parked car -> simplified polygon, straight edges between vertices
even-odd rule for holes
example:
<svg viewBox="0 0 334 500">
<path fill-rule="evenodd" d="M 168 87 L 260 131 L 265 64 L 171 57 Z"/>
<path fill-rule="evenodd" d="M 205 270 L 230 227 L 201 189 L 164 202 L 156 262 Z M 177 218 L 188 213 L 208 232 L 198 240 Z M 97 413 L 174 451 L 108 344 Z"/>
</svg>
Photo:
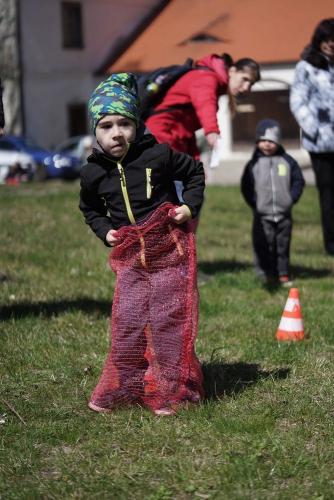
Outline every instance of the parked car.
<svg viewBox="0 0 334 500">
<path fill-rule="evenodd" d="M 12 146 L 13 151 L 24 153 L 30 156 L 35 163 L 34 178 L 36 180 L 42 180 L 55 178 L 70 179 L 78 178 L 78 171 L 79 161 L 74 156 L 50 152 L 44 149 L 32 141 L 22 136 L 6 136 L 0 138 L 0 150 L 9 150 Z"/>
<path fill-rule="evenodd" d="M 55 149 L 55 153 L 64 154 L 68 154 L 77 158 L 80 162 L 80 167 L 86 163 L 87 157 L 91 154 L 93 146 L 97 145 L 95 144 L 95 137 L 91 135 L 82 135 L 78 136 L 73 136 L 59 144 Z"/>
<path fill-rule="evenodd" d="M 3 148 L 0 147 L 0 184 L 4 184 L 10 172 L 14 168 L 19 168 L 21 172 L 25 177 L 26 181 L 27 180 L 31 179 L 36 169 L 36 165 L 32 157 L 24 153 L 19 152 L 13 149 L 10 144 L 7 149 L 5 143 Z"/>
</svg>

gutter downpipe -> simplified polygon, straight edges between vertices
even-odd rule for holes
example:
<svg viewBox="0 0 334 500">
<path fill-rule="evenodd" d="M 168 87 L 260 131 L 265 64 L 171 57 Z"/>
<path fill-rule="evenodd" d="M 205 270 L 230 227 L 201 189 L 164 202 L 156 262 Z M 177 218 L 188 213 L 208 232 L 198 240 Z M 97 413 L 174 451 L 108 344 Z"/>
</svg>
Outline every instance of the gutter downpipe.
<svg viewBox="0 0 334 500">
<path fill-rule="evenodd" d="M 20 0 L 15 0 L 16 12 L 16 20 L 17 42 L 18 65 L 19 75 L 18 80 L 20 100 L 21 129 L 21 134 L 25 136 L 26 128 L 25 109 L 24 102 L 24 98 L 23 75 L 22 55 L 21 30 L 21 11 Z"/>
</svg>

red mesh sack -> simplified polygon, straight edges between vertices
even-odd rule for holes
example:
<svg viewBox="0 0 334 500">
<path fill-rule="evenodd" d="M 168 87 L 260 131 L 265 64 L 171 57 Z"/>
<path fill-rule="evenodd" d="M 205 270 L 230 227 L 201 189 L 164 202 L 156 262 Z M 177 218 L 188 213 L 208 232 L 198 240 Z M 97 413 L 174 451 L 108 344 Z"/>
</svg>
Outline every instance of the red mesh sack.
<svg viewBox="0 0 334 500">
<path fill-rule="evenodd" d="M 195 353 L 194 347 L 198 324 L 198 296 L 196 274 L 196 259 L 194 235 L 190 224 L 176 225 L 170 216 L 173 205 L 165 202 L 142 224 L 120 228 L 117 234 L 120 242 L 110 254 L 110 264 L 116 275 L 116 280 L 111 319 L 111 348 L 98 384 L 92 394 L 89 407 L 97 411 L 108 411 L 122 405 L 137 404 L 146 406 L 157 413 L 163 408 L 175 409 L 186 402 L 199 402 L 203 395 L 203 379 L 200 365 Z"/>
</svg>

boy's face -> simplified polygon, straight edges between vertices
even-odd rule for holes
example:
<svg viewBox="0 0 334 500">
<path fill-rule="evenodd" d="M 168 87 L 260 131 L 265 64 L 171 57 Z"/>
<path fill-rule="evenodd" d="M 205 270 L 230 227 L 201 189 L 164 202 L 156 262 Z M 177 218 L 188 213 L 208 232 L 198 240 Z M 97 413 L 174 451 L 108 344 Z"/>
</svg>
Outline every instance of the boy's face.
<svg viewBox="0 0 334 500">
<path fill-rule="evenodd" d="M 134 121 L 129 118 L 116 114 L 109 114 L 100 119 L 95 130 L 96 139 L 105 152 L 117 158 L 121 158 L 127 151 L 130 143 L 134 141 L 136 134 L 136 125 Z"/>
<path fill-rule="evenodd" d="M 270 156 L 275 154 L 278 148 L 278 145 L 275 143 L 271 141 L 265 140 L 260 140 L 259 142 L 258 140 L 257 146 L 264 155 Z"/>
</svg>

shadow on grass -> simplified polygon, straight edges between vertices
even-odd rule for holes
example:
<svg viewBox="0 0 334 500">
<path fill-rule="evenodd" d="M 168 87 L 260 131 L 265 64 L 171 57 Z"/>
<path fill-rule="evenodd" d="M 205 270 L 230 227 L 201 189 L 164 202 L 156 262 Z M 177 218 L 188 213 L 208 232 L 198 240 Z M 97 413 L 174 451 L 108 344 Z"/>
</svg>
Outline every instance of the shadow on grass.
<svg viewBox="0 0 334 500">
<path fill-rule="evenodd" d="M 316 269 L 304 266 L 290 266 L 292 280 L 301 280 L 309 278 L 322 278 L 331 275 L 332 273 L 331 269 L 323 268 Z M 263 286 L 270 294 L 274 294 L 282 290 L 282 286 L 277 282 L 265 284 Z"/>
<path fill-rule="evenodd" d="M 98 300 L 87 298 L 79 298 L 75 300 L 63 300 L 51 302 L 42 302 L 30 303 L 26 302 L 0 307 L 0 320 L 18 319 L 30 316 L 37 316 L 46 317 L 46 318 L 68 312 L 82 311 L 82 312 L 90 314 L 92 313 L 101 314 L 107 317 L 110 313 L 111 307 L 111 302 Z"/>
<path fill-rule="evenodd" d="M 199 261 L 198 266 L 201 271 L 205 273 L 210 275 L 214 274 L 218 272 L 227 272 L 245 270 L 251 268 L 252 264 L 246 262 L 242 262 L 233 260 L 219 260 L 211 262 L 205 261 Z"/>
<path fill-rule="evenodd" d="M 247 388 L 261 380 L 270 378 L 274 380 L 284 379 L 288 377 L 290 372 L 290 368 L 280 368 L 272 370 L 262 370 L 258 364 L 246 363 L 241 362 L 228 364 L 220 361 L 213 361 L 202 365 L 204 380 L 205 399 L 214 400 L 224 396 L 230 396 L 235 395 L 247 389 Z"/>
<path fill-rule="evenodd" d="M 212 275 L 219 272 L 230 272 L 237 271 L 246 270 L 253 267 L 253 264 L 247 262 L 243 262 L 234 260 L 218 260 L 216 261 L 199 261 L 198 266 L 200 271 L 207 274 Z M 291 268 L 291 274 L 294 279 L 313 278 L 321 278 L 332 274 L 332 270 L 329 268 L 316 268 L 304 266 L 297 265 L 293 265 Z"/>
<path fill-rule="evenodd" d="M 291 276 L 296 279 L 311 278 L 320 278 L 328 276 L 332 274 L 332 270 L 328 268 L 313 268 L 304 266 L 300 266 L 296 265 L 298 266 L 291 266 Z"/>
</svg>

